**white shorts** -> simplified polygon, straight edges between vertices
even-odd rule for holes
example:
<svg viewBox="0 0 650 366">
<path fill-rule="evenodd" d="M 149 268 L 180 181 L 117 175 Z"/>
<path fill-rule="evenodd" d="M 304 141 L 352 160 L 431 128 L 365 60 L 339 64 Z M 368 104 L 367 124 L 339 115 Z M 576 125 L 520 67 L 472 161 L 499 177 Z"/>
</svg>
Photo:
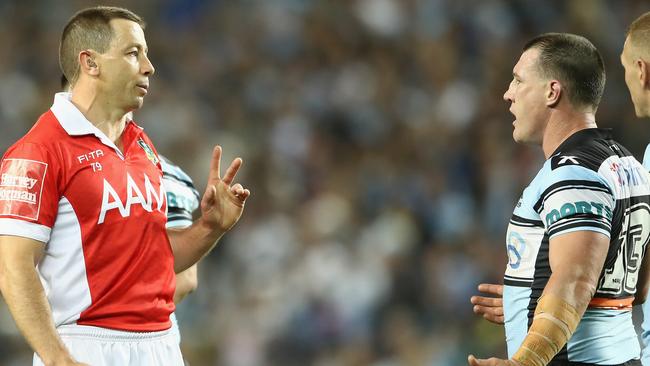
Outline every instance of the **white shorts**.
<svg viewBox="0 0 650 366">
<path fill-rule="evenodd" d="M 175 315 L 175 311 L 170 314 L 170 320 L 172 324 L 170 330 L 170 331 L 180 345 L 181 338 L 180 333 L 180 328 L 179 330 L 177 319 Z"/>
<path fill-rule="evenodd" d="M 72 356 L 76 361 L 86 363 L 92 366 L 183 366 L 184 364 L 179 345 L 178 340 L 170 330 L 140 333 L 120 331 L 90 326 L 72 325 L 58 326 L 57 331 Z M 42 360 L 35 354 L 33 361 L 33 366 L 43 366 Z"/>
</svg>

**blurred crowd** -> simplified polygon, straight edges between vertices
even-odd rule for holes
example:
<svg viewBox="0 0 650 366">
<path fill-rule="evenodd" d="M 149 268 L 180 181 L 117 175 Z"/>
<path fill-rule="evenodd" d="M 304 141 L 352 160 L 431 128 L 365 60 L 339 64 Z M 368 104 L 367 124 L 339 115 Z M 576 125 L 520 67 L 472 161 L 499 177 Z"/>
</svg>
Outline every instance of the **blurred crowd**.
<svg viewBox="0 0 650 366">
<path fill-rule="evenodd" d="M 480 281 L 501 281 L 506 262 L 504 240 L 507 223 L 519 194 L 544 161 L 539 149 L 512 143 L 512 118 L 502 97 L 523 44 L 534 35 L 548 31 L 571 32 L 587 36 L 603 53 L 608 73 L 607 89 L 597 116 L 600 127 L 615 127 L 614 135 L 640 157 L 650 137 L 650 125 L 634 118 L 619 59 L 628 23 L 650 8 L 644 1 L 563 0 L 238 0 L 144 0 L 108 2 L 130 8 L 146 19 L 149 55 L 157 70 L 143 108 L 134 115 L 155 142 L 158 151 L 183 167 L 203 191 L 213 145 L 223 145 L 226 161 L 241 155 L 245 164 L 237 179 L 253 191 L 241 221 L 199 265 L 199 288 L 178 307 L 184 354 L 191 365 L 281 366 L 303 365 L 332 366 L 463 365 L 469 352 L 484 356 L 505 354 L 502 327 L 491 325 L 473 314 L 469 299 Z M 72 13 L 97 1 L 1 1 L 0 6 L 0 150 L 5 151 L 50 105 L 59 88 L 58 45 L 61 29 Z M 14 325 L 4 303 L 0 300 L 0 365 L 30 365 L 31 353 Z"/>
</svg>

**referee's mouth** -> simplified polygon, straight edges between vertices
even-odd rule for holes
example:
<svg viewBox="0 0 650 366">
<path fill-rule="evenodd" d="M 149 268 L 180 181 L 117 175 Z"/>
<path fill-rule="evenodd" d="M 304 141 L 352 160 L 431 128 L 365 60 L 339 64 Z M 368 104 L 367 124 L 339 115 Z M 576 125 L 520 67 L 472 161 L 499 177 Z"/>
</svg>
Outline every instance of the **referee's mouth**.
<svg viewBox="0 0 650 366">
<path fill-rule="evenodd" d="M 138 84 L 135 86 L 139 88 L 146 94 L 148 91 L 148 87 L 149 87 L 148 83 L 143 83 L 142 84 Z"/>
</svg>

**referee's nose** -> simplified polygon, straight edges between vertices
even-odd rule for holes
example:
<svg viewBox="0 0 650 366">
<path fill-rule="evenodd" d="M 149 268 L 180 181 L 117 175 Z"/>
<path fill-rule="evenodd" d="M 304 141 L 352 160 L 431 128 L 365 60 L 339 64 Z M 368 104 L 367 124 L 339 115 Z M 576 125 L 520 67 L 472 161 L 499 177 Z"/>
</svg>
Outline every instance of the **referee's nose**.
<svg viewBox="0 0 650 366">
<path fill-rule="evenodd" d="M 148 76 L 152 76 L 155 72 L 155 68 L 150 60 L 147 55 L 144 55 L 144 57 L 143 61 L 141 65 L 141 71 L 144 75 Z"/>
</svg>

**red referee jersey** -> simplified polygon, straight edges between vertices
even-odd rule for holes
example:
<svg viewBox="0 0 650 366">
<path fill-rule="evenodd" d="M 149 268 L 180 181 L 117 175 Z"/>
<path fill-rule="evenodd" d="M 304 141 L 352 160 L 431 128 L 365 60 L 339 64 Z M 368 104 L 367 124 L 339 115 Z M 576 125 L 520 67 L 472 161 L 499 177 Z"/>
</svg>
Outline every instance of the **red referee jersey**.
<svg viewBox="0 0 650 366">
<path fill-rule="evenodd" d="M 170 328 L 169 314 L 174 310 L 173 297 L 175 282 L 173 267 L 173 255 L 165 228 L 167 207 L 160 163 L 152 144 L 142 129 L 132 122 L 127 123 L 122 136 L 123 153 L 70 102 L 70 94 L 58 93 L 49 111 L 42 115 L 32 129 L 5 153 L 0 170 L 0 234 L 27 237 L 45 243 L 45 253 L 37 268 L 53 313 L 55 324 L 81 324 L 130 331 L 158 331 Z"/>
</svg>

